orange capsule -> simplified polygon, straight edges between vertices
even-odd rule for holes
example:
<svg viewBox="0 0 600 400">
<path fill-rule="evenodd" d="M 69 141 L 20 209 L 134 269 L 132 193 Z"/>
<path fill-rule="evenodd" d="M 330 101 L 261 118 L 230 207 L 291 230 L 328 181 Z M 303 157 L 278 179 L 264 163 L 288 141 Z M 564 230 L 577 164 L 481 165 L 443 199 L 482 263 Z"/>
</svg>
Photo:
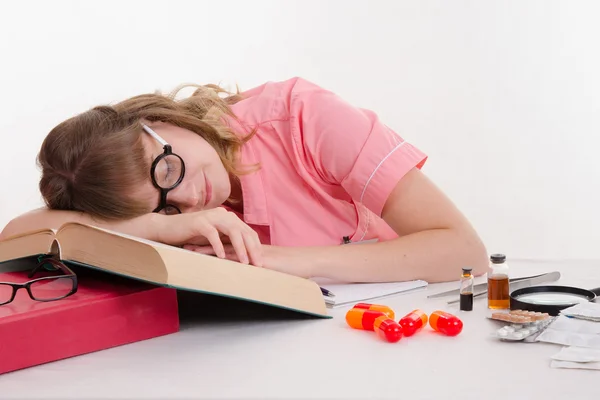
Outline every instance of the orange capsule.
<svg viewBox="0 0 600 400">
<path fill-rule="evenodd" d="M 374 329 L 376 333 L 380 338 L 393 343 L 398 342 L 402 337 L 402 327 L 392 319 L 391 319 L 385 315 L 383 315 L 374 320 Z"/>
<path fill-rule="evenodd" d="M 462 321 L 457 317 L 449 313 L 442 311 L 438 310 L 431 314 L 429 318 L 429 322 L 431 327 L 435 330 L 445 335 L 450 336 L 456 336 L 462 331 L 463 325 Z"/>
<path fill-rule="evenodd" d="M 359 303 L 354 306 L 354 308 L 365 309 L 383 312 L 385 314 L 390 318 L 393 319 L 395 318 L 395 314 L 393 310 L 389 307 L 384 305 L 365 303 Z"/>
<path fill-rule="evenodd" d="M 384 312 L 365 309 L 355 308 L 351 308 L 346 314 L 346 320 L 349 326 L 355 329 L 367 330 L 374 331 L 374 322 L 377 318 L 381 316 L 385 316 Z"/>
<path fill-rule="evenodd" d="M 407 337 L 411 336 L 417 332 L 421 329 L 427 324 L 428 320 L 427 314 L 425 314 L 421 309 L 416 309 L 402 318 L 399 322 L 403 329 L 403 335 Z"/>
</svg>

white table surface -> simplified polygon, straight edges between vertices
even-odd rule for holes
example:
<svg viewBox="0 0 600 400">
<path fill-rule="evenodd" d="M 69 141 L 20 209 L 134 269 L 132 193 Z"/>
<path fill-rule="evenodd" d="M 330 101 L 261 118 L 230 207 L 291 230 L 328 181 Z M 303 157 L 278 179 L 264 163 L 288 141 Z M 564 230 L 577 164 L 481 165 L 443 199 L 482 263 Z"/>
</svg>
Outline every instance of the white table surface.
<svg viewBox="0 0 600 400">
<path fill-rule="evenodd" d="M 428 327 L 416 335 L 393 344 L 379 340 L 374 333 L 348 328 L 343 317 L 350 306 L 331 310 L 332 320 L 313 319 L 271 308 L 203 297 L 182 297 L 182 330 L 175 334 L 0 375 L 0 399 L 27 398 L 93 399 L 108 398 L 251 398 L 255 399 L 276 398 L 320 398 L 473 399 L 591 399 L 595 393 L 593 379 L 600 379 L 600 371 L 557 369 L 550 368 L 550 356 L 558 352 L 562 346 L 544 343 L 502 342 L 490 336 L 501 325 L 486 318 L 486 299 L 476 300 L 473 312 L 460 312 L 457 305 L 446 306 L 447 298 L 427 299 L 428 294 L 458 287 L 456 283 L 429 285 L 427 290 L 387 298 L 378 302 L 391 306 L 399 317 L 418 307 L 429 313 L 439 308 L 454 313 L 464 321 L 464 329 L 458 337 L 446 337 L 435 333 Z M 558 284 L 576 285 L 588 289 L 600 286 L 600 262 L 512 262 L 510 268 L 515 277 L 558 270 L 563 274 Z M 52 344 L 52 338 L 40 335 L 40 339 Z"/>
</svg>

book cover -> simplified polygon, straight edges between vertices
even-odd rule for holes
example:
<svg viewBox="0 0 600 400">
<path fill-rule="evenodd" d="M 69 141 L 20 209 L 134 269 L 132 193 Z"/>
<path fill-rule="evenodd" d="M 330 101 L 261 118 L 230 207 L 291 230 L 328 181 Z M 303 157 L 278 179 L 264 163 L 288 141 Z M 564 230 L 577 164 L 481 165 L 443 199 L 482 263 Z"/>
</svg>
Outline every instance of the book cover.
<svg viewBox="0 0 600 400">
<path fill-rule="evenodd" d="M 0 374 L 37 365 L 174 333 L 179 330 L 179 316 L 176 290 L 70 265 L 77 276 L 78 284 L 77 292 L 61 300 L 43 302 L 32 300 L 25 289 L 19 290 L 12 302 L 0 306 Z M 21 283 L 29 281 L 27 268 L 18 268 L 22 270 L 0 273 L 0 282 Z"/>
</svg>

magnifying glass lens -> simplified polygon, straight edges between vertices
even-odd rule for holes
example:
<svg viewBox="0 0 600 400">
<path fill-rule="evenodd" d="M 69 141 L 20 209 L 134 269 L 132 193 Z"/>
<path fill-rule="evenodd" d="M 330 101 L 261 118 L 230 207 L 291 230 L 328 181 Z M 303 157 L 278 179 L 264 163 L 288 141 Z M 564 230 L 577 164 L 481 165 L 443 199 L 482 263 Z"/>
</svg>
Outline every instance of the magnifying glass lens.
<svg viewBox="0 0 600 400">
<path fill-rule="evenodd" d="M 531 304 L 546 305 L 555 305 L 559 306 L 561 305 L 576 304 L 586 302 L 590 300 L 586 297 L 568 293 L 532 293 L 519 296 L 517 298 L 519 301 Z"/>
</svg>

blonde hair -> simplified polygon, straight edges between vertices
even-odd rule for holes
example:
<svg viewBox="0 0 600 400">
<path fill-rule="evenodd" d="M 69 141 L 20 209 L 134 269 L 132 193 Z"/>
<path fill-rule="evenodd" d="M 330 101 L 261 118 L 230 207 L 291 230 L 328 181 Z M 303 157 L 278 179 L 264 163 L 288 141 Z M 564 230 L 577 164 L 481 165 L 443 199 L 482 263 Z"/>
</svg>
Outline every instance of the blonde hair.
<svg viewBox="0 0 600 400">
<path fill-rule="evenodd" d="M 216 85 L 200 85 L 186 84 L 180 86 L 169 94 L 152 93 L 135 96 L 113 105 L 101 105 L 66 120 L 52 129 L 43 142 L 37 158 L 42 174 L 39 184 L 40 191 L 48 208 L 80 211 L 105 220 L 127 219 L 150 212 L 148 205 L 133 195 L 132 190 L 136 183 L 147 181 L 150 177 L 150 162 L 146 157 L 142 139 L 143 131 L 141 121 L 160 121 L 189 130 L 201 136 L 215 149 L 227 171 L 234 176 L 250 172 L 237 164 L 237 155 L 243 144 L 253 136 L 254 130 L 243 136 L 234 131 L 226 121 L 228 117 L 238 120 L 229 107 L 244 98 L 239 92 L 231 93 Z M 182 99 L 175 98 L 182 90 L 189 87 L 196 88 L 191 95 Z"/>
</svg>

